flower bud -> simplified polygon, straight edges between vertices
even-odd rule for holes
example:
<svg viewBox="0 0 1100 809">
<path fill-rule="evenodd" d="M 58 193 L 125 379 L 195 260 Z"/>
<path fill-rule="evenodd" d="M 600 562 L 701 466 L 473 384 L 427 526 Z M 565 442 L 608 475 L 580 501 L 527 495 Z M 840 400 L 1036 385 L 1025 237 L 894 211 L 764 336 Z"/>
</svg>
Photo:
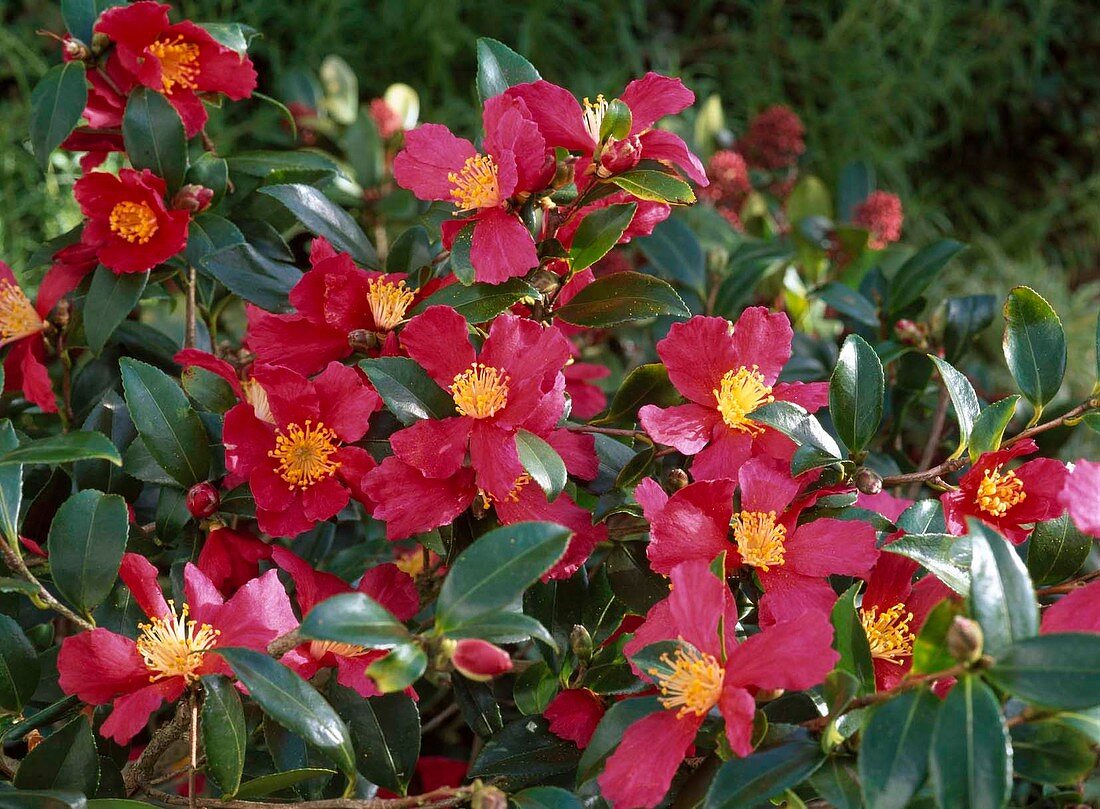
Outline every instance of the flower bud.
<svg viewBox="0 0 1100 809">
<path fill-rule="evenodd" d="M 508 803 L 507 797 L 502 791 L 495 787 L 482 785 L 479 784 L 471 797 L 471 805 L 472 809 L 507 809 Z"/>
<path fill-rule="evenodd" d="M 348 342 L 352 349 L 359 353 L 366 353 L 379 346 L 379 340 L 376 334 L 365 329 L 356 329 L 348 332 Z"/>
<path fill-rule="evenodd" d="M 201 482 L 191 487 L 188 491 L 186 497 L 186 506 L 190 514 L 197 519 L 205 518 L 216 512 L 220 504 L 220 496 L 216 488 L 208 482 Z"/>
<path fill-rule="evenodd" d="M 478 639 L 462 639 L 456 642 L 450 661 L 461 674 L 469 679 L 477 681 L 488 681 L 511 670 L 513 666 L 510 656 L 503 650 L 491 643 Z"/>
<path fill-rule="evenodd" d="M 592 638 L 587 629 L 581 624 L 574 625 L 570 634 L 570 648 L 579 660 L 586 663 L 591 659 L 594 646 Z"/>
<path fill-rule="evenodd" d="M 900 342 L 906 345 L 921 347 L 925 345 L 927 341 L 927 327 L 923 324 L 917 323 L 908 319 L 902 319 L 897 321 L 894 328 L 895 334 Z"/>
<path fill-rule="evenodd" d="M 632 169 L 640 163 L 642 149 L 639 137 L 635 135 L 621 140 L 609 142 L 600 154 L 597 175 L 603 179 Z"/>
<path fill-rule="evenodd" d="M 858 491 L 864 494 L 873 495 L 880 493 L 882 490 L 882 478 L 874 471 L 865 467 L 861 467 L 857 472 L 854 478 L 854 483 Z"/>
<path fill-rule="evenodd" d="M 976 662 L 982 655 L 984 643 L 984 637 L 980 625 L 976 622 L 962 616 L 956 616 L 946 635 L 946 645 L 951 655 L 960 662 L 968 664 Z"/>
<path fill-rule="evenodd" d="M 110 46 L 111 42 L 107 35 L 99 32 L 93 34 L 91 45 L 91 49 L 93 54 L 99 55 Z"/>
<path fill-rule="evenodd" d="M 666 479 L 667 487 L 670 491 L 675 492 L 687 486 L 689 482 L 687 473 L 682 468 L 674 468 L 668 474 Z"/>
<path fill-rule="evenodd" d="M 213 198 L 213 190 L 197 184 L 188 184 L 181 187 L 172 200 L 171 207 L 177 210 L 185 210 L 194 214 L 206 210 L 210 205 Z"/>
<path fill-rule="evenodd" d="M 759 690 L 755 696 L 755 701 L 758 703 L 765 703 L 773 701 L 781 696 L 785 693 L 784 689 L 774 689 L 770 690 Z"/>
<path fill-rule="evenodd" d="M 70 37 L 67 37 L 62 44 L 66 59 L 74 61 L 82 61 L 86 60 L 90 57 L 91 52 L 87 45 L 78 39 Z"/>
<path fill-rule="evenodd" d="M 554 294 L 561 286 L 561 278 L 557 274 L 548 268 L 555 265 L 561 260 L 555 259 L 547 264 L 547 267 L 536 270 L 528 279 L 530 284 L 544 296 L 549 296 Z"/>
<path fill-rule="evenodd" d="M 570 158 L 556 163 L 553 177 L 550 183 L 550 187 L 556 190 L 564 188 L 574 182 L 575 174 L 575 167 L 574 160 Z"/>
</svg>

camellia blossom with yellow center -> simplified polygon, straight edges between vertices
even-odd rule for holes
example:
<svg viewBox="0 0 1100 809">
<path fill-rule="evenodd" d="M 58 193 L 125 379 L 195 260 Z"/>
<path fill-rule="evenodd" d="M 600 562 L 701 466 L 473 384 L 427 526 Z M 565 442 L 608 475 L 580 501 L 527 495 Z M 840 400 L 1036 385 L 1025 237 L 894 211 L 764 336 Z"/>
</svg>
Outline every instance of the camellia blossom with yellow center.
<svg viewBox="0 0 1100 809">
<path fill-rule="evenodd" d="M 3 365 L 5 391 L 22 390 L 25 397 L 46 412 L 57 412 L 56 399 L 45 362 L 45 344 L 42 334 L 50 326 L 44 317 L 52 306 L 52 298 L 40 292 L 37 306 L 32 303 L 19 285 L 9 266 L 0 260 L 0 347 L 9 347 Z M 43 289 L 48 283 L 43 281 Z"/>
</svg>

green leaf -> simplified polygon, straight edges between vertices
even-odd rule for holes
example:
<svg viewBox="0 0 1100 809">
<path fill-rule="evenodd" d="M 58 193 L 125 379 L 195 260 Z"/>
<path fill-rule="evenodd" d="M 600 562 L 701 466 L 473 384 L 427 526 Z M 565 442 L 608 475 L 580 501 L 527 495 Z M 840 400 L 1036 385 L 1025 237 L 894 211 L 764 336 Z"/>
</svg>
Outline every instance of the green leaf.
<svg viewBox="0 0 1100 809">
<path fill-rule="evenodd" d="M 633 122 L 633 116 L 629 107 L 620 99 L 616 98 L 609 102 L 606 109 L 600 126 L 599 139 L 602 142 L 610 138 L 621 140 L 628 138 Z"/>
<path fill-rule="evenodd" d="M 998 535 L 981 529 L 972 531 L 971 586 L 969 596 L 970 615 L 982 626 L 985 653 L 997 657 L 1014 643 L 1036 635 L 1039 628 L 1039 620 L 1032 583 L 1025 566 L 1011 544 Z"/>
<path fill-rule="evenodd" d="M 0 466 L 16 464 L 44 464 L 55 465 L 83 460 L 99 459 L 106 460 L 117 466 L 121 466 L 122 460 L 118 450 L 110 440 L 100 432 L 74 432 L 28 441 L 0 456 Z"/>
<path fill-rule="evenodd" d="M 12 782 L 19 789 L 72 791 L 94 796 L 99 780 L 99 760 L 91 727 L 86 717 L 81 716 L 65 725 L 41 741 L 22 761 Z"/>
<path fill-rule="evenodd" d="M 284 205 L 306 229 L 318 236 L 324 237 L 339 251 L 348 253 L 358 263 L 370 269 L 380 269 L 380 262 L 376 250 L 355 219 L 315 187 L 301 184 L 270 185 L 259 189 L 259 193 L 273 197 Z"/>
<path fill-rule="evenodd" d="M 421 729 L 419 712 L 415 701 L 401 692 L 365 699 L 350 689 L 337 686 L 332 689 L 333 705 L 349 724 L 357 753 L 357 764 L 359 772 L 374 784 L 404 795 L 413 776 L 420 749 Z"/>
<path fill-rule="evenodd" d="M 946 534 L 931 534 L 907 534 L 885 546 L 883 550 L 905 556 L 920 563 L 945 584 L 961 595 L 966 596 L 971 588 L 970 574 L 971 556 L 971 541 L 969 537 L 957 537 Z"/>
<path fill-rule="evenodd" d="M 513 278 L 501 284 L 495 285 L 483 283 L 474 283 L 467 286 L 460 284 L 452 284 L 440 289 L 419 304 L 410 312 L 410 317 L 420 313 L 430 306 L 441 305 L 453 308 L 469 322 L 475 324 L 487 322 L 525 298 L 537 298 L 539 293 L 521 278 Z"/>
<path fill-rule="evenodd" d="M 9 543 L 17 543 L 19 538 L 20 516 L 22 493 L 23 467 L 18 464 L 0 465 L 0 533 Z M 0 456 L 18 448 L 18 438 L 9 418 L 0 421 Z"/>
<path fill-rule="evenodd" d="M 242 243 L 227 246 L 204 255 L 198 262 L 198 269 L 221 283 L 232 293 L 266 310 L 278 312 L 287 309 L 289 291 L 301 277 L 301 272 L 291 264 L 277 261 L 264 255 L 250 244 Z"/>
<path fill-rule="evenodd" d="M 50 155 L 71 133 L 81 118 L 86 104 L 88 95 L 85 66 L 81 61 L 70 61 L 52 67 L 36 85 L 31 95 L 30 141 L 40 167 L 44 170 L 48 167 Z"/>
<path fill-rule="evenodd" d="M 940 702 L 929 690 L 904 692 L 875 708 L 864 726 L 858 764 L 864 798 L 868 809 L 904 809 L 925 781 L 929 766 L 928 752 Z"/>
<path fill-rule="evenodd" d="M 862 809 L 863 805 L 860 786 L 856 772 L 856 757 L 830 756 L 824 763 L 810 778 L 810 783 L 820 796 L 835 809 Z"/>
<path fill-rule="evenodd" d="M 876 306 L 864 296 L 844 283 L 831 281 L 815 290 L 810 294 L 819 298 L 832 308 L 855 322 L 873 327 L 877 329 L 880 323 Z"/>
<path fill-rule="evenodd" d="M 721 766 L 707 793 L 703 809 L 751 809 L 806 780 L 822 765 L 825 756 L 819 743 L 796 741 L 744 758 L 731 760 Z"/>
<path fill-rule="evenodd" d="M 478 638 L 496 643 L 518 643 L 533 637 L 556 649 L 558 644 L 543 624 L 530 616 L 521 613 L 501 611 L 483 615 L 465 622 L 444 632 L 444 636 L 456 638 Z"/>
<path fill-rule="evenodd" d="M 872 693 L 875 689 L 875 674 L 868 640 L 855 603 L 860 587 L 858 583 L 847 590 L 837 601 L 832 610 L 831 618 L 835 632 L 833 645 L 841 656 L 835 668 L 849 673 L 855 677 L 859 686 L 859 693 Z"/>
<path fill-rule="evenodd" d="M 670 382 L 667 369 L 660 363 L 653 363 L 639 366 L 629 373 L 614 396 L 606 414 L 599 421 L 603 423 L 614 423 L 623 421 L 634 422 L 641 407 L 651 404 L 660 407 L 668 407 L 680 402 L 680 394 Z"/>
<path fill-rule="evenodd" d="M 993 667 L 988 670 L 988 676 L 995 684 L 1021 699 L 1051 708 L 1072 710 L 1100 705 L 1100 635 L 1080 633 L 1038 635 L 1018 642 L 1001 652 Z"/>
<path fill-rule="evenodd" d="M 784 401 L 777 401 L 765 405 L 749 414 L 751 421 L 767 425 L 788 436 L 801 447 L 808 447 L 820 466 L 840 460 L 842 452 L 835 440 L 824 428 L 818 420 L 799 405 Z"/>
<path fill-rule="evenodd" d="M 544 718 L 524 717 L 507 725 L 491 737 L 469 770 L 468 777 L 490 779 L 502 789 L 510 792 L 528 786 L 560 782 L 571 774 L 576 768 L 580 753 L 574 744 L 550 733 Z"/>
<path fill-rule="evenodd" d="M 1005 804 L 1011 784 L 1012 763 L 1008 733 L 999 703 L 991 690 L 976 676 L 964 676 L 956 683 L 939 709 L 932 737 L 930 767 L 932 787 L 938 807 L 964 807 L 968 809 L 998 809 Z"/>
<path fill-rule="evenodd" d="M 450 263 L 452 272 L 462 285 L 469 286 L 475 282 L 476 276 L 476 270 L 472 262 L 472 241 L 475 223 L 471 223 L 462 227 L 460 231 L 454 237 L 451 248 Z"/>
<path fill-rule="evenodd" d="M 967 352 L 976 337 L 992 323 L 997 309 L 996 296 L 983 294 L 958 297 L 948 299 L 943 308 L 943 339 L 944 357 L 948 362 L 955 363 Z"/>
<path fill-rule="evenodd" d="M 960 433 L 960 441 L 957 449 L 951 457 L 958 457 L 968 445 L 974 424 L 979 415 L 980 406 L 973 387 L 967 378 L 948 363 L 936 356 L 929 354 L 929 358 L 934 363 L 942 378 L 953 405 Z"/>
<path fill-rule="evenodd" d="M 237 690 L 228 679 L 217 675 L 202 676 L 203 698 L 201 717 L 201 728 L 203 748 L 207 755 L 206 773 L 217 783 L 227 797 L 232 797 L 240 786 L 247 746 L 247 732 L 243 708 Z"/>
<path fill-rule="evenodd" d="M 696 199 L 694 192 L 689 184 L 675 175 L 667 172 L 647 169 L 636 169 L 611 177 L 608 181 L 640 200 L 660 202 L 675 205 L 684 205 L 693 203 Z"/>
<path fill-rule="evenodd" d="M 375 661 L 367 667 L 366 672 L 383 694 L 401 691 L 416 682 L 427 668 L 427 658 L 422 648 L 413 641 L 395 647 L 384 657 Z"/>
<path fill-rule="evenodd" d="M 524 469 L 546 494 L 548 502 L 554 502 L 561 493 L 567 481 L 567 471 L 563 460 L 556 450 L 538 436 L 520 428 L 514 436 L 519 459 Z"/>
<path fill-rule="evenodd" d="M 934 282 L 946 264 L 966 246 L 949 238 L 936 242 L 921 249 L 904 263 L 898 270 L 890 282 L 887 310 L 890 317 L 899 314 L 917 302 L 924 293 Z"/>
<path fill-rule="evenodd" d="M 431 264 L 432 256 L 431 244 L 427 231 L 423 226 L 417 225 L 405 230 L 395 239 L 386 256 L 385 268 L 387 273 L 403 273 L 409 275 L 414 273 L 422 267 Z"/>
<path fill-rule="evenodd" d="M 1006 325 L 1003 341 L 1003 349 L 1009 369 L 1020 390 L 1038 412 L 1056 395 L 1064 377 L 1067 360 L 1067 344 L 1061 321 L 1049 303 L 1033 290 L 1025 286 L 1018 286 L 1011 290 L 1003 308 Z"/>
<path fill-rule="evenodd" d="M 68 602 L 86 615 L 106 599 L 114 586 L 127 542 L 129 514 L 125 500 L 117 495 L 108 495 L 88 488 L 72 496 L 59 507 L 50 527 L 48 542 L 52 577 L 57 588 Z"/>
<path fill-rule="evenodd" d="M 174 380 L 155 367 L 125 356 L 119 361 L 126 401 L 135 426 L 151 456 L 182 486 L 187 487 L 207 479 L 210 470 L 211 456 L 207 434 L 198 416 L 190 406 L 184 392 Z"/>
<path fill-rule="evenodd" d="M 690 317 L 690 312 L 674 289 L 663 281 L 654 277 L 634 272 L 620 272 L 600 278 L 585 288 L 555 313 L 564 321 L 574 325 L 603 328 L 659 316 Z"/>
<path fill-rule="evenodd" d="M 455 415 L 453 398 L 436 384 L 426 371 L 413 360 L 405 357 L 381 357 L 359 361 L 359 365 L 367 375 L 388 408 L 401 423 L 407 426 L 419 420 L 429 418 L 440 419 Z"/>
<path fill-rule="evenodd" d="M 706 283 L 706 258 L 699 240 L 694 231 L 679 218 L 671 217 L 655 226 L 651 235 L 636 240 L 635 243 L 649 262 L 659 274 L 667 279 L 676 281 L 694 290 L 703 290 Z"/>
<path fill-rule="evenodd" d="M 502 93 L 510 87 L 515 85 L 537 81 L 541 78 L 537 70 L 522 56 L 504 44 L 494 39 L 483 37 L 476 41 L 477 63 L 478 67 L 476 81 L 479 98 L 482 104 L 489 99 Z"/>
<path fill-rule="evenodd" d="M 1013 753 L 1013 768 L 1020 777 L 1040 783 L 1072 786 L 1086 778 L 1097 762 L 1090 738 L 1075 727 L 1055 719 L 1018 725 L 1011 729 Z"/>
<path fill-rule="evenodd" d="M 548 523 L 521 522 L 496 529 L 485 534 L 460 554 L 451 566 L 442 586 L 437 604 L 436 625 L 440 631 L 446 631 L 487 613 L 504 608 L 511 604 L 564 554 L 571 532 L 564 527 Z"/>
<path fill-rule="evenodd" d="M 556 675 L 545 662 L 538 661 L 522 672 L 516 679 L 513 696 L 517 708 L 525 715 L 541 715 L 559 690 L 559 685 Z"/>
<path fill-rule="evenodd" d="M 163 94 L 149 88 L 140 86 L 130 93 L 122 123 L 122 131 L 126 153 L 136 170 L 148 169 L 167 183 L 169 194 L 173 193 L 183 184 L 188 166 L 187 146 L 184 127 L 179 114 Z"/>
<path fill-rule="evenodd" d="M 116 327 L 122 322 L 138 303 L 149 276 L 149 272 L 117 274 L 103 266 L 99 266 L 94 273 L 85 304 L 84 327 L 89 346 L 95 354 L 99 354 Z"/>
<path fill-rule="evenodd" d="M 969 456 L 972 464 L 984 453 L 999 450 L 1004 432 L 1015 414 L 1020 395 L 1013 394 L 985 407 L 974 420 L 969 443 Z"/>
<path fill-rule="evenodd" d="M 103 0 L 61 0 L 60 7 L 62 18 L 69 33 L 75 38 L 86 44 L 90 44 L 93 36 L 93 27 L 101 11 L 106 7 L 114 4 Z"/>
<path fill-rule="evenodd" d="M 222 377 L 199 366 L 188 366 L 181 373 L 181 384 L 188 396 L 203 410 L 214 413 L 223 414 L 237 404 L 239 400 L 231 385 Z"/>
<path fill-rule="evenodd" d="M 828 189 L 820 179 L 811 175 L 805 175 L 800 179 L 792 190 L 785 204 L 788 219 L 792 224 L 797 225 L 807 218 L 816 217 L 832 219 L 833 215 L 831 196 Z"/>
<path fill-rule="evenodd" d="M 5 809 L 85 809 L 91 804 L 86 800 L 84 795 L 73 791 L 25 790 L 18 790 L 7 788 L 0 795 L 0 805 Z"/>
<path fill-rule="evenodd" d="M 845 164 L 841 171 L 837 191 L 837 211 L 840 222 L 851 222 L 854 218 L 856 207 L 865 200 L 875 189 L 875 172 L 872 164 L 865 160 L 855 160 Z"/>
<path fill-rule="evenodd" d="M 1055 584 L 1067 580 L 1080 570 L 1092 549 L 1092 538 L 1076 528 L 1067 513 L 1055 519 L 1037 523 L 1029 538 L 1027 554 L 1027 567 L 1032 580 L 1039 585 Z"/>
<path fill-rule="evenodd" d="M 302 621 L 298 632 L 305 638 L 345 643 L 366 648 L 387 649 L 408 642 L 410 636 L 406 627 L 381 605 L 362 592 L 350 592 L 329 597 L 312 608 Z"/>
<path fill-rule="evenodd" d="M 613 703 L 600 720 L 582 756 L 577 769 L 577 784 L 579 785 L 598 775 L 606 758 L 611 754 L 620 742 L 627 728 L 646 716 L 664 709 L 656 696 L 627 699 Z"/>
<path fill-rule="evenodd" d="M 244 648 L 225 648 L 218 651 L 266 714 L 313 746 L 330 760 L 352 781 L 355 777 L 355 756 L 348 728 L 334 710 L 309 683 L 278 661 L 260 652 Z"/>
<path fill-rule="evenodd" d="M 497 701 L 492 687 L 488 683 L 474 681 L 457 674 L 451 678 L 455 700 L 464 721 L 470 729 L 484 740 L 504 727 L 500 705 Z"/>
<path fill-rule="evenodd" d="M 579 798 L 561 787 L 539 786 L 523 790 L 511 796 L 511 801 L 520 809 L 582 809 L 582 804 Z"/>
<path fill-rule="evenodd" d="M 615 204 L 593 211 L 584 217 L 577 229 L 570 250 L 570 258 L 573 271 L 579 272 L 587 268 L 602 258 L 617 244 L 623 233 L 630 224 L 637 208 L 636 202 L 635 203 Z"/>
<path fill-rule="evenodd" d="M 18 624 L 13 618 L 0 613 L 0 708 L 13 713 L 19 713 L 34 694 L 40 678 L 40 665 L 35 649 Z"/>
<path fill-rule="evenodd" d="M 882 418 L 885 385 L 882 364 L 874 350 L 864 339 L 852 333 L 845 340 L 829 382 L 829 408 L 833 423 L 840 437 L 853 454 L 861 452 L 874 437 Z"/>
<path fill-rule="evenodd" d="M 328 778 L 335 774 L 333 770 L 314 768 L 302 768 L 261 776 L 243 783 L 237 791 L 235 798 L 239 800 L 250 800 L 285 790 L 305 782 L 321 778 Z"/>
</svg>

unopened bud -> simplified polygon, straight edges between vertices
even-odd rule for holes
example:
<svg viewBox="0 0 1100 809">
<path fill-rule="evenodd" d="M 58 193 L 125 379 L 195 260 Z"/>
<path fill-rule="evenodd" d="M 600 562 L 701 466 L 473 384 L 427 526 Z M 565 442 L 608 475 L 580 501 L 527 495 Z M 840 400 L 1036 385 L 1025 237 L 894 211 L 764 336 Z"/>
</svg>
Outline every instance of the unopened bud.
<svg viewBox="0 0 1100 809">
<path fill-rule="evenodd" d="M 781 696 L 785 693 L 784 689 L 773 689 L 771 690 L 762 690 L 757 692 L 755 696 L 755 701 L 758 703 L 764 703 L 773 701 Z"/>
<path fill-rule="evenodd" d="M 188 491 L 186 497 L 186 506 L 190 514 L 198 520 L 209 516 L 216 512 L 220 504 L 220 496 L 216 488 L 210 482 L 201 482 L 191 487 Z"/>
<path fill-rule="evenodd" d="M 574 654 L 581 662 L 586 663 L 591 659 L 594 647 L 593 640 L 589 632 L 583 625 L 578 624 L 573 626 L 570 635 L 570 647 Z"/>
<path fill-rule="evenodd" d="M 97 32 L 93 34 L 91 45 L 92 52 L 97 55 L 103 52 L 111 44 L 109 39 L 106 34 Z"/>
<path fill-rule="evenodd" d="M 908 319 L 902 319 L 897 321 L 894 328 L 895 334 L 900 342 L 906 345 L 917 346 L 924 346 L 927 341 L 927 326 Z"/>
<path fill-rule="evenodd" d="M 508 653 L 491 643 L 478 639 L 461 639 L 456 644 L 451 656 L 451 662 L 462 675 L 471 680 L 480 681 L 488 681 L 513 669 L 513 663 Z"/>
<path fill-rule="evenodd" d="M 605 178 L 628 171 L 638 165 L 641 159 L 642 149 L 639 137 L 635 135 L 624 139 L 610 142 L 602 151 L 599 157 L 598 176 Z"/>
<path fill-rule="evenodd" d="M 64 39 L 63 48 L 66 56 L 69 60 L 76 61 L 83 61 L 89 58 L 91 54 L 89 47 L 79 39 L 71 38 Z"/>
<path fill-rule="evenodd" d="M 880 493 L 882 490 L 882 478 L 874 471 L 865 467 L 861 467 L 857 472 L 854 478 L 854 483 L 858 491 L 864 494 L 873 495 Z"/>
<path fill-rule="evenodd" d="M 555 190 L 561 189 L 573 183 L 575 175 L 575 167 L 572 159 L 566 159 L 556 163 L 555 172 L 550 185 Z"/>
<path fill-rule="evenodd" d="M 378 335 L 365 329 L 356 329 L 348 332 L 348 342 L 352 349 L 359 353 L 367 353 L 371 350 L 379 346 Z"/>
<path fill-rule="evenodd" d="M 188 184 L 181 187 L 172 199 L 171 208 L 178 210 L 185 210 L 193 214 L 206 210 L 210 205 L 213 198 L 213 190 L 197 184 Z"/>
<path fill-rule="evenodd" d="M 529 278 L 529 283 L 544 296 L 549 296 L 554 294 L 561 286 L 561 278 L 551 270 L 546 268 L 540 268 L 533 273 Z M 555 259 L 548 263 L 548 266 L 556 265 L 560 260 Z"/>
<path fill-rule="evenodd" d="M 946 635 L 946 644 L 949 652 L 957 660 L 962 663 L 968 664 L 976 662 L 982 655 L 984 643 L 983 631 L 978 623 L 962 616 L 956 616 Z"/>
<path fill-rule="evenodd" d="M 472 809 L 507 809 L 508 801 L 506 795 L 498 788 L 491 786 L 485 786 L 479 784 L 471 797 L 471 805 Z"/>
<path fill-rule="evenodd" d="M 684 488 L 688 485 L 689 481 L 686 471 L 680 468 L 674 468 L 668 474 L 666 479 L 667 487 L 670 491 L 674 492 Z"/>
</svg>

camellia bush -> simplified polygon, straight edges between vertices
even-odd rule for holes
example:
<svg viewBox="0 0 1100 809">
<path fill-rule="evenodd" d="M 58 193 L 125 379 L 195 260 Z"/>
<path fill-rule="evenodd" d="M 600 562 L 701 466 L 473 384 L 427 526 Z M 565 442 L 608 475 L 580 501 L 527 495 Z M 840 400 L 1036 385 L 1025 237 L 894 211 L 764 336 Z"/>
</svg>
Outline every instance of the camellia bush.
<svg viewBox="0 0 1100 809">
<path fill-rule="evenodd" d="M 244 24 L 174 21 L 166 4 L 63 0 L 58 62 L 34 89 L 29 146 L 48 172 L 65 150 L 80 157 L 73 193 L 85 220 L 0 277 L 5 400 L 0 428 L 0 733 L 0 807 L 123 809 L 154 805 L 255 809 L 286 802 L 316 809 L 659 807 L 966 807 L 1098 805 L 1100 724 L 1100 462 L 1055 460 L 1051 440 L 1100 426 L 1100 385 L 1084 400 L 1063 394 L 1065 373 L 1092 376 L 1085 357 L 1068 357 L 1060 317 L 1034 290 L 944 299 L 944 276 L 962 243 L 904 246 L 902 200 L 876 187 L 870 166 L 851 163 L 834 189 L 798 169 L 806 144 L 798 115 L 782 106 L 761 111 L 741 133 L 727 130 L 717 98 L 700 103 L 680 80 L 652 73 L 581 100 L 496 40 L 477 43 L 481 130 L 452 133 L 402 84 L 361 107 L 356 78 L 337 58 L 263 96 L 247 49 L 255 32 Z M 227 151 L 210 121 L 241 105 L 255 125 Z M 1003 329 L 1003 362 L 977 350 L 977 336 Z"/>
</svg>

